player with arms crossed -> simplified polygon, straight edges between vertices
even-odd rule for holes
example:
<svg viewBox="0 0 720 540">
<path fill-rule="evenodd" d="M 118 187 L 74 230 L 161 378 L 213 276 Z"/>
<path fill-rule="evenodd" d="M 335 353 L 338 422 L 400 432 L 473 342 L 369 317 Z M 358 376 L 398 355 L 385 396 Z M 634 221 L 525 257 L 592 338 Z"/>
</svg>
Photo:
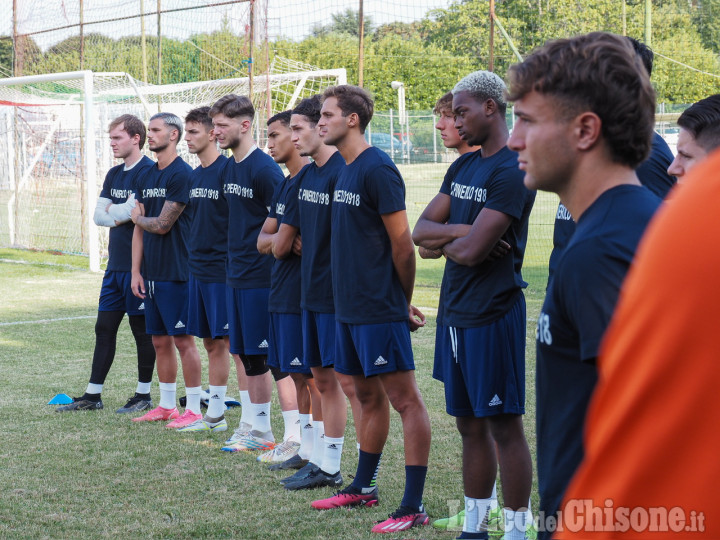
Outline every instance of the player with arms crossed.
<svg viewBox="0 0 720 540">
<path fill-rule="evenodd" d="M 302 359 L 303 340 L 300 313 L 300 258 L 292 250 L 294 235 L 288 235 L 285 230 L 280 231 L 289 205 L 296 204 L 298 172 L 310 161 L 301 156 L 291 141 L 290 119 L 292 113 L 288 110 L 277 114 L 268 119 L 268 140 L 267 145 L 270 155 L 276 163 L 285 164 L 289 174 L 276 188 L 268 215 L 258 237 L 257 248 L 260 253 L 273 255 L 275 259 L 272 267 L 270 292 L 268 306 L 270 316 L 268 362 L 269 366 L 289 375 L 294 384 L 298 410 L 298 421 L 291 425 L 286 421 L 283 442 L 271 451 L 257 457 L 258 461 L 266 463 L 282 463 L 295 457 L 300 449 L 303 414 L 309 414 L 311 404 L 306 378 L 311 372 Z"/>
<path fill-rule="evenodd" d="M 360 456 L 355 478 L 350 486 L 330 498 L 313 502 L 312 506 L 318 509 L 378 503 L 378 491 L 375 483 L 382 451 L 388 435 L 390 418 L 388 400 L 400 414 L 403 427 L 405 455 L 405 492 L 399 508 L 371 530 L 377 533 L 394 533 L 429 522 L 422 501 L 431 439 L 429 417 L 415 380 L 410 333 L 425 324 L 424 316 L 411 304 L 415 274 L 415 254 L 405 208 L 405 186 L 399 172 L 387 154 L 369 145 L 364 138 L 364 132 L 373 114 L 374 104 L 369 94 L 360 87 L 342 85 L 328 88 L 324 93 L 321 118 L 317 125 L 326 144 L 336 146 L 348 165 L 337 178 L 332 201 L 331 244 L 332 278 L 336 318 L 336 347 L 335 370 L 353 377 L 357 397 L 361 404 L 360 427 Z"/>
<path fill-rule="evenodd" d="M 577 222 L 577 228 L 559 261 L 539 316 L 536 333 L 537 355 L 537 457 L 541 514 L 547 522 L 540 524 L 540 537 L 549 538 L 552 533 L 545 525 L 555 516 L 569 480 L 582 459 L 585 413 L 597 380 L 596 360 L 600 343 L 612 315 L 621 285 L 643 232 L 661 202 L 659 198 L 639 183 L 635 169 L 650 153 L 654 125 L 655 95 L 646 71 L 627 38 L 605 33 L 594 33 L 549 42 L 509 70 L 510 91 L 508 98 L 515 103 L 516 124 L 508 144 L 519 153 L 520 168 L 526 172 L 524 182 L 527 187 L 556 193 Z"/>
<path fill-rule="evenodd" d="M 447 259 L 442 284 L 437 326 L 434 377 L 444 382 L 447 412 L 455 417 L 463 448 L 463 481 L 465 493 L 465 516 L 461 538 L 488 538 L 486 518 L 491 504 L 498 462 L 503 486 L 507 540 L 523 539 L 532 519 L 528 507 L 532 478 L 532 464 L 522 421 L 525 397 L 525 345 L 526 309 L 522 289 L 528 285 L 522 278 L 521 271 L 528 231 L 528 221 L 536 193 L 525 189 L 515 153 L 507 147 L 505 84 L 496 74 L 478 70 L 465 77 L 453 89 L 453 110 L 459 135 L 469 144 L 482 146 L 481 150 L 461 156 L 449 169 L 439 193 L 422 213 L 414 230 L 413 240 L 427 250 L 440 251 Z M 510 252 L 503 252 L 505 245 L 513 246 Z"/>
<path fill-rule="evenodd" d="M 133 191 L 135 182 L 154 162 L 140 153 L 145 143 L 146 129 L 140 118 L 127 114 L 114 119 L 109 126 L 110 144 L 115 158 L 121 159 L 125 162 L 112 168 L 107 173 L 94 215 L 95 225 L 109 227 L 108 265 L 103 279 L 95 328 L 96 338 L 90 380 L 83 396 L 73 399 L 72 403 L 56 408 L 57 411 L 95 410 L 104 408 L 101 398 L 104 382 L 114 360 L 118 328 L 126 312 L 136 344 L 138 359 L 138 382 L 135 394 L 125 405 L 115 412 L 122 413 L 138 412 L 152 407 L 150 389 L 155 361 L 155 351 L 150 337 L 145 331 L 144 302 L 132 294 L 130 285 L 131 277 L 131 246 L 134 227 L 130 219 L 130 213 L 135 204 Z"/>
<path fill-rule="evenodd" d="M 177 155 L 177 145 L 183 131 L 182 119 L 171 113 L 163 112 L 150 117 L 148 141 L 150 150 L 156 153 L 157 161 L 138 182 L 137 203 L 131 214 L 135 227 L 132 245 L 132 291 L 137 297 L 145 299 L 147 332 L 151 335 L 157 358 L 157 369 L 161 397 L 159 406 L 142 416 L 132 419 L 137 422 L 173 420 L 166 427 L 173 428 L 182 427 L 182 423 L 195 420 L 200 412 L 198 398 L 196 410 L 192 410 L 190 403 L 181 417 L 176 407 L 177 349 L 180 354 L 186 388 L 189 394 L 193 387 L 199 390 L 201 382 L 201 364 L 194 337 L 187 333 L 188 301 L 187 235 L 191 218 L 188 207 L 191 168 Z"/>
</svg>

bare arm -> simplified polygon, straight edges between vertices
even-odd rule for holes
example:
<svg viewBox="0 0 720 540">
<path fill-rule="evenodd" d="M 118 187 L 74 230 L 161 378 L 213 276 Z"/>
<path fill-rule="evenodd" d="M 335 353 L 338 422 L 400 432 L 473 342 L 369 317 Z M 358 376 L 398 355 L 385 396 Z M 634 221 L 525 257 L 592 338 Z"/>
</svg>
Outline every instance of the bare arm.
<svg viewBox="0 0 720 540">
<path fill-rule="evenodd" d="M 277 219 L 273 218 L 267 217 L 258 236 L 257 247 L 260 254 L 272 254 L 272 249 L 273 236 L 277 231 Z"/>
<path fill-rule="evenodd" d="M 279 228 L 278 232 L 274 235 L 272 249 L 273 256 L 278 259 L 283 259 L 289 256 L 293 250 L 294 241 L 297 235 L 298 231 L 297 227 L 282 223 Z"/>
<path fill-rule="evenodd" d="M 449 217 L 450 211 L 450 196 L 443 193 L 438 193 L 428 205 L 421 215 L 417 222 L 412 235 L 413 240 L 416 245 L 421 246 L 431 251 L 441 248 L 446 244 L 456 239 L 466 235 L 470 230 L 471 226 L 463 224 L 447 224 L 446 222 Z"/>
<path fill-rule="evenodd" d="M 144 281 L 141 272 L 141 267 L 143 255 L 143 231 L 139 226 L 135 226 L 133 232 L 131 252 L 132 256 L 131 269 L 131 289 L 134 295 L 140 298 L 145 298 L 145 292 Z"/>
<path fill-rule="evenodd" d="M 152 233 L 164 235 L 168 233 L 183 211 L 186 205 L 178 202 L 166 200 L 159 216 L 151 218 L 144 216 L 144 207 L 138 202 L 130 215 L 133 222 L 144 230 Z"/>
<path fill-rule="evenodd" d="M 398 275 L 408 306 L 410 328 L 412 332 L 425 324 L 424 316 L 411 303 L 414 286 L 416 265 L 414 248 L 405 209 L 397 212 L 381 215 L 390 240 L 392 252 L 393 264 Z"/>
<path fill-rule="evenodd" d="M 445 245 L 442 250 L 446 257 L 461 265 L 472 266 L 479 264 L 485 260 L 491 253 L 511 224 L 513 218 L 505 213 L 483 207 L 475 220 L 468 234 Z"/>
</svg>

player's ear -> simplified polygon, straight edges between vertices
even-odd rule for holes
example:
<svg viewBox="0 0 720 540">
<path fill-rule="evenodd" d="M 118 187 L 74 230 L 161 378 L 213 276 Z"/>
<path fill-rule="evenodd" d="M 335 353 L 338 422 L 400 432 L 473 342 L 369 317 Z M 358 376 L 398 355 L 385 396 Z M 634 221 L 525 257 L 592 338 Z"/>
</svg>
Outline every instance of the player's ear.
<svg viewBox="0 0 720 540">
<path fill-rule="evenodd" d="M 350 113 L 346 118 L 346 120 L 348 127 L 354 127 L 358 125 L 359 125 L 359 117 L 357 113 Z"/>
<path fill-rule="evenodd" d="M 577 143 L 577 148 L 581 150 L 589 150 L 595 145 L 601 136 L 602 130 L 602 122 L 598 115 L 589 111 L 585 111 L 572 120 Z"/>
<path fill-rule="evenodd" d="M 252 122 L 250 119 L 246 118 L 241 121 L 241 129 L 243 133 L 244 133 L 250 130 Z"/>
<path fill-rule="evenodd" d="M 492 99 L 488 98 L 484 103 L 484 107 L 485 113 L 488 116 L 492 116 L 498 110 L 497 105 L 497 103 Z"/>
</svg>

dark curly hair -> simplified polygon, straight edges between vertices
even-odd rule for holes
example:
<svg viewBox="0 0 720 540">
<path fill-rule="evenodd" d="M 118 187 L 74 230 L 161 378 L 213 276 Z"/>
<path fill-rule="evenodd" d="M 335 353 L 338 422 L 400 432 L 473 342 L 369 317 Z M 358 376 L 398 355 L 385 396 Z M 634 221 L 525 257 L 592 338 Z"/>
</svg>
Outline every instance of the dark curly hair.
<svg viewBox="0 0 720 540">
<path fill-rule="evenodd" d="M 552 97 L 564 118 L 572 118 L 585 111 L 591 111 L 600 118 L 602 125 L 602 135 L 614 161 L 634 169 L 649 156 L 654 126 L 655 96 L 647 71 L 629 41 L 624 37 L 602 32 L 595 32 L 566 39 L 560 39 L 549 41 L 535 51 L 523 62 L 512 66 L 508 72 L 509 86 L 508 99 L 514 101 L 533 91 Z"/>
<path fill-rule="evenodd" d="M 361 87 L 350 85 L 329 86 L 324 92 L 322 97 L 323 101 L 331 97 L 336 97 L 338 105 L 344 117 L 354 113 L 358 114 L 360 132 L 364 133 L 367 126 L 372 118 L 374 111 L 374 101 L 368 92 Z"/>
</svg>

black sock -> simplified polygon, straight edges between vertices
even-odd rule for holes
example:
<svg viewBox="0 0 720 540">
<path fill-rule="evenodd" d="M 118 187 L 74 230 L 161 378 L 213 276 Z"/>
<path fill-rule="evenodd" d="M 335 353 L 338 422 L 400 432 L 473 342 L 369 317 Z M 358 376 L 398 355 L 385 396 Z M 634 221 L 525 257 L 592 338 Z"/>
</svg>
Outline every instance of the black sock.
<svg viewBox="0 0 720 540">
<path fill-rule="evenodd" d="M 95 327 L 96 340 L 92 363 L 90 383 L 97 384 L 103 384 L 113 362 L 116 348 L 116 341 L 118 329 L 124 315 L 124 311 L 99 311 Z"/>
</svg>

